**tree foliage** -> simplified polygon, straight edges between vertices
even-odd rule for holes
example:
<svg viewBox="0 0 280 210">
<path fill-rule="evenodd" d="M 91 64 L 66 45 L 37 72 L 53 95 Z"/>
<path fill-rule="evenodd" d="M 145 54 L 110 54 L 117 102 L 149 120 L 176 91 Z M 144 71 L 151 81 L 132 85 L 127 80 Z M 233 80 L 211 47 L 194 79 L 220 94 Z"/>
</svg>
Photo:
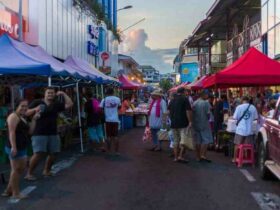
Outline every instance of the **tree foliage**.
<svg viewBox="0 0 280 210">
<path fill-rule="evenodd" d="M 162 79 L 160 82 L 160 84 L 159 84 L 161 89 L 165 92 L 166 92 L 170 89 L 172 88 L 172 84 L 171 84 L 170 80 L 166 79 Z"/>
</svg>

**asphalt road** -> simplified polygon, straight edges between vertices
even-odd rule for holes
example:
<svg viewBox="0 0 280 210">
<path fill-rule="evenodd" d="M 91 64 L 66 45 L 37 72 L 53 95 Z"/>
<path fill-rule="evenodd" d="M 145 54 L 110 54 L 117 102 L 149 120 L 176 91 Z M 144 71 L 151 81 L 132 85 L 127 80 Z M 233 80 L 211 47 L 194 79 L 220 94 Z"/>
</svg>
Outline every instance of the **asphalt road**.
<svg viewBox="0 0 280 210">
<path fill-rule="evenodd" d="M 62 164 L 66 169 L 59 171 L 56 177 L 48 178 L 42 178 L 35 182 L 22 182 L 22 188 L 31 187 L 37 187 L 29 195 L 28 199 L 20 201 L 15 204 L 9 204 L 9 200 L 5 198 L 0 198 L 0 210 L 65 210 L 171 210 L 255 210 L 262 209 L 252 195 L 252 193 L 270 193 L 280 196 L 280 182 L 276 180 L 272 181 L 264 181 L 258 178 L 257 170 L 249 166 L 244 168 L 255 181 L 250 182 L 238 168 L 230 163 L 230 159 L 221 153 L 209 152 L 209 156 L 214 163 L 200 163 L 195 161 L 193 151 L 187 154 L 190 160 L 190 164 L 174 163 L 168 155 L 166 143 L 164 152 L 154 152 L 148 151 L 150 145 L 141 143 L 143 129 L 133 129 L 121 137 L 121 157 L 118 158 L 99 153 L 87 152 L 84 156 L 70 158 L 74 153 L 63 155 L 65 160 Z M 280 209 L 279 203 L 269 209 Z M 1 189 L 5 189 L 1 184 Z"/>
</svg>

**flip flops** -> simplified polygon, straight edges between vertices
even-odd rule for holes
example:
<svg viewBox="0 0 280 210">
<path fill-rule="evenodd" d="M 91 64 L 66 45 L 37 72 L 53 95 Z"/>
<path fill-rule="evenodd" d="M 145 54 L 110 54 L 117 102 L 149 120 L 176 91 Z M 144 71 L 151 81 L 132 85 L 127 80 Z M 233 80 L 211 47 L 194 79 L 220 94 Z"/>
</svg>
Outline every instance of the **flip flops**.
<svg viewBox="0 0 280 210">
<path fill-rule="evenodd" d="M 213 162 L 209 159 L 205 158 L 201 158 L 200 161 L 201 162 L 205 162 L 210 163 Z"/>
<path fill-rule="evenodd" d="M 12 193 L 7 191 L 6 189 L 1 195 L 3 197 L 8 197 L 12 196 Z"/>
<path fill-rule="evenodd" d="M 34 176 L 32 175 L 28 175 L 24 177 L 25 180 L 30 181 L 35 181 L 38 179 Z"/>
</svg>

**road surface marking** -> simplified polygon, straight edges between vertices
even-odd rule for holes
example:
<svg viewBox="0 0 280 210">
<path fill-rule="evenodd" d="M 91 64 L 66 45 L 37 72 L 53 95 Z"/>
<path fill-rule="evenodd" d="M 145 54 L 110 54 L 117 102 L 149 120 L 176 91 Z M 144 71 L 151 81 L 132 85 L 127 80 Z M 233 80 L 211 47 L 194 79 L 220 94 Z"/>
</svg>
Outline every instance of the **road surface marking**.
<svg viewBox="0 0 280 210">
<path fill-rule="evenodd" d="M 241 173 L 246 177 L 249 182 L 255 182 L 256 180 L 249 172 L 248 170 L 244 169 L 240 169 Z"/>
<path fill-rule="evenodd" d="M 20 194 L 25 195 L 23 196 L 28 196 L 28 194 L 29 194 L 38 187 L 35 186 L 29 186 L 27 187 L 20 192 Z M 19 199 L 17 199 L 11 198 L 8 200 L 8 203 L 13 204 L 17 203 L 21 200 Z"/>
<path fill-rule="evenodd" d="M 280 210 L 280 197 L 278 195 L 270 193 L 266 193 L 252 192 L 251 194 L 257 202 L 261 209 L 264 210 Z"/>
<path fill-rule="evenodd" d="M 65 160 L 60 161 L 53 165 L 51 171 L 53 174 L 57 174 L 58 172 L 67 168 L 68 168 L 73 165 L 73 163 L 77 160 L 77 156 L 74 156 L 70 158 Z"/>
</svg>

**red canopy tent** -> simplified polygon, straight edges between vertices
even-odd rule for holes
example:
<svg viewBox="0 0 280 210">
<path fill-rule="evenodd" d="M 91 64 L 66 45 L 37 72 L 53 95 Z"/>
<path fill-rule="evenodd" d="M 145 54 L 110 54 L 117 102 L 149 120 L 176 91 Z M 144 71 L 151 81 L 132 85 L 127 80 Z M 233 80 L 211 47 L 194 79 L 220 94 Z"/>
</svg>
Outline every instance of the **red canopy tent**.
<svg viewBox="0 0 280 210">
<path fill-rule="evenodd" d="M 188 85 L 189 84 L 191 83 L 188 82 L 184 82 L 186 83 L 183 83 L 170 89 L 169 92 L 174 93 L 172 92 L 176 92 L 179 88 L 184 87 L 186 88 Z"/>
<path fill-rule="evenodd" d="M 209 76 L 202 76 L 201 78 L 188 85 L 189 88 L 193 90 L 198 90 L 203 89 L 203 85 L 205 81 Z"/>
<path fill-rule="evenodd" d="M 276 85 L 280 84 L 280 64 L 276 61 L 271 59 L 256 49 L 251 47 L 247 52 L 234 63 L 223 70 L 213 75 L 206 79 L 203 86 L 207 88 L 215 86 L 218 87 L 225 87 L 248 86 L 265 86 Z"/>
<path fill-rule="evenodd" d="M 139 84 L 137 84 L 129 80 L 127 76 L 123 75 L 121 75 L 120 77 L 119 75 L 119 80 L 121 84 L 121 89 L 126 90 L 133 90 L 140 89 L 141 87 L 141 85 Z"/>
</svg>

